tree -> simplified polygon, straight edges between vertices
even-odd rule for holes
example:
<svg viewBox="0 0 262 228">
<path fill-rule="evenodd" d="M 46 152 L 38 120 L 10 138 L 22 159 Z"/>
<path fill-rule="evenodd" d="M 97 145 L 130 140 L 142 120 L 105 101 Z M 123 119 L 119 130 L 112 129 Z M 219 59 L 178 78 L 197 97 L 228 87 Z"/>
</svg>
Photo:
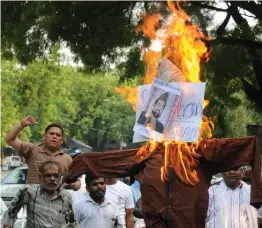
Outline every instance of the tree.
<svg viewBox="0 0 262 228">
<path fill-rule="evenodd" d="M 217 7 L 215 2 L 191 2 L 192 6 L 201 8 L 202 10 L 200 18 L 210 13 L 210 11 L 220 12 L 225 12 L 226 14 L 224 21 L 213 31 L 209 31 L 213 39 L 206 41 L 208 44 L 213 46 L 212 56 L 210 63 L 212 66 L 214 75 L 213 79 L 217 85 L 222 82 L 223 86 L 228 81 L 233 79 L 242 80 L 239 89 L 243 89 L 243 90 L 251 100 L 255 101 L 258 106 L 262 108 L 262 102 L 260 98 L 262 95 L 262 46 L 261 34 L 262 28 L 262 6 L 261 2 L 256 3 L 254 2 L 240 2 L 233 1 L 225 3 L 225 8 Z M 251 27 L 246 18 L 248 17 L 256 18 L 257 22 L 255 26 Z M 232 29 L 226 29 L 230 19 L 231 17 L 237 26 Z M 202 23 L 204 31 L 207 25 Z M 207 14 L 203 9 L 208 9 L 209 11 Z"/>
<path fill-rule="evenodd" d="M 8 50 L 13 46 L 17 58 L 23 63 L 27 63 L 39 56 L 44 56 L 44 51 L 52 42 L 56 42 L 62 40 L 67 42 L 73 52 L 79 56 L 85 64 L 91 67 L 99 67 L 102 63 L 102 54 L 112 54 L 112 49 L 118 46 L 122 47 L 130 45 L 134 37 L 134 32 L 133 25 L 130 23 L 133 5 L 136 3 L 128 2 L 49 2 L 2 2 L 2 40 L 5 48 Z"/>
<path fill-rule="evenodd" d="M 116 47 L 133 47 L 127 62 L 123 67 L 125 77 L 137 75 L 137 68 L 140 74 L 143 70 L 141 59 L 137 54 L 136 44 L 145 37 L 135 35 L 134 26 L 139 20 L 138 15 L 146 11 L 161 11 L 164 15 L 168 14 L 165 2 L 42 2 L 9 2 L 2 2 L 2 42 L 5 56 L 11 56 L 10 48 L 13 48 L 15 54 L 21 63 L 27 63 L 40 56 L 45 54 L 44 50 L 53 43 L 61 40 L 66 41 L 73 52 L 83 61 L 86 66 L 96 68 L 102 65 L 102 55 L 108 55 L 113 59 L 120 54 Z M 229 78 L 241 79 L 241 87 L 251 100 L 255 101 L 258 106 L 262 107 L 261 101 L 262 89 L 262 68 L 261 51 L 262 47 L 261 36 L 262 28 L 261 24 L 262 6 L 261 2 L 256 3 L 252 1 L 247 2 L 239 1 L 220 3 L 210 1 L 206 2 L 193 1 L 182 4 L 184 8 L 201 27 L 205 31 L 210 35 L 211 39 L 206 41 L 207 45 L 212 45 L 213 50 L 210 64 L 215 68 L 211 70 L 214 75 L 214 82 L 225 81 Z M 214 23 L 212 13 L 221 12 L 227 13 L 224 20 L 215 30 L 208 31 L 208 25 Z M 233 53 L 242 53 L 239 62 L 227 57 L 229 51 Z M 246 20 L 247 17 L 255 18 L 257 22 L 255 26 L 251 27 Z M 232 29 L 226 29 L 230 18 L 236 23 L 236 27 Z M 242 56 L 245 63 L 242 67 L 249 70 L 247 72 L 243 71 L 239 75 L 235 70 L 243 65 Z M 226 65 L 220 65 L 220 60 L 225 60 Z M 219 72 L 216 66 L 221 69 Z"/>
<path fill-rule="evenodd" d="M 103 59 L 107 59 L 108 63 L 116 63 L 120 59 L 124 61 L 117 65 L 117 81 L 120 74 L 122 80 L 131 79 L 137 75 L 142 75 L 145 68 L 139 49 L 141 41 L 146 45 L 150 44 L 149 40 L 140 34 L 135 34 L 134 26 L 141 21 L 141 16 L 145 11 L 150 12 L 161 11 L 163 17 L 168 15 L 166 2 L 55 2 L 10 2 L 2 2 L 2 52 L 4 57 L 16 56 L 22 64 L 28 64 L 33 60 L 45 57 L 47 48 L 52 48 L 52 44 L 58 41 L 66 41 L 71 49 L 83 62 L 89 70 L 99 69 L 103 64 Z M 210 39 L 205 41 L 212 50 L 210 61 L 202 64 L 201 80 L 207 82 L 206 97 L 210 102 L 206 110 L 207 116 L 215 117 L 215 129 L 214 136 L 223 137 L 233 135 L 228 128 L 230 118 L 232 123 L 238 123 L 231 120 L 234 116 L 228 117 L 228 110 L 235 110 L 241 114 L 246 115 L 243 110 L 247 108 L 261 114 L 262 90 L 262 64 L 261 55 L 262 43 L 261 39 L 262 29 L 261 17 L 262 13 L 262 6 L 261 2 L 256 3 L 252 1 L 247 2 L 233 1 L 220 3 L 209 1 L 189 1 L 191 2 L 180 3 L 195 23 L 200 24 L 200 29 L 209 35 Z M 77 75 L 79 81 L 83 79 L 83 85 L 94 81 L 84 81 L 84 77 L 93 77 L 91 73 L 85 74 L 80 72 L 74 73 L 68 68 L 67 74 Z M 225 17 L 221 24 L 215 25 L 214 16 L 216 12 L 223 12 Z M 92 125 L 88 125 L 89 131 L 83 135 L 77 132 L 79 127 L 75 126 L 72 134 L 87 139 L 91 130 Z M 107 125 L 99 123 L 106 117 L 100 116 L 96 123 L 92 122 L 94 129 L 102 126 L 105 131 Z M 247 102 L 242 103 L 241 89 L 243 90 L 250 100 L 252 105 L 247 105 Z M 9 103 L 8 109 L 18 108 L 17 104 Z M 101 147 L 95 141 L 95 136 L 91 143 L 95 147 Z M 248 18 L 255 19 L 254 25 L 250 26 Z M 73 91 L 77 101 L 82 97 Z M 231 18 L 235 26 L 228 27 Z M 112 92 L 114 83 L 120 83 L 111 81 L 110 87 Z M 102 101 L 98 101 L 97 105 L 104 108 Z M 80 102 L 76 108 L 86 104 Z M 67 122 L 71 129 L 74 127 Z M 69 84 L 73 87 L 75 82 Z M 76 120 L 73 116 L 70 120 Z M 100 131 L 101 141 L 103 137 Z M 82 87 L 79 83 L 77 88 Z M 94 87 L 94 91 L 99 88 Z"/>
<path fill-rule="evenodd" d="M 119 94 L 115 92 L 115 88 L 122 85 L 118 84 L 119 77 L 99 73 L 86 77 L 78 77 L 74 86 L 73 96 L 79 103 L 79 111 L 76 120 L 71 123 L 70 129 L 73 129 L 72 134 L 81 139 L 88 142 L 97 151 L 102 151 L 107 140 L 109 139 L 118 141 L 120 141 L 122 136 L 125 142 L 131 142 L 133 133 L 132 128 L 135 122 L 135 115 L 130 104 Z"/>
<path fill-rule="evenodd" d="M 54 52 L 49 60 L 40 60 L 31 62 L 27 67 L 23 67 L 14 61 L 3 60 L 2 85 L 2 135 L 5 136 L 9 130 L 25 116 L 30 114 L 35 116 L 38 120 L 38 124 L 23 131 L 21 137 L 26 140 L 39 141 L 42 137 L 44 128 L 49 124 L 55 122 L 59 123 L 64 127 L 66 136 L 74 137 L 87 143 L 97 150 L 102 151 L 107 140 L 115 140 L 119 141 L 122 137 L 126 143 L 131 142 L 133 133 L 132 130 L 135 119 L 135 115 L 131 107 L 121 95 L 115 92 L 115 88 L 120 85 L 118 76 L 101 73 L 96 73 L 88 75 L 70 66 L 60 66 L 56 63 L 59 57 L 54 49 Z M 127 84 L 137 86 L 136 81 L 124 82 Z M 2 145 L 5 145 L 5 143 L 2 136 Z"/>
<path fill-rule="evenodd" d="M 66 72 L 62 72 L 59 67 L 52 62 L 42 61 L 34 61 L 25 68 L 15 62 L 3 61 L 2 84 L 3 89 L 2 94 L 2 135 L 6 135 L 7 131 L 11 129 L 11 127 L 25 116 L 30 114 L 37 117 L 39 121 L 38 125 L 34 126 L 31 130 L 27 129 L 23 134 L 26 139 L 32 135 L 32 140 L 40 140 L 44 129 L 51 122 L 58 122 L 62 124 L 66 127 L 68 121 L 74 118 L 77 108 L 77 102 L 71 99 L 71 94 L 72 80 L 67 76 Z"/>
</svg>

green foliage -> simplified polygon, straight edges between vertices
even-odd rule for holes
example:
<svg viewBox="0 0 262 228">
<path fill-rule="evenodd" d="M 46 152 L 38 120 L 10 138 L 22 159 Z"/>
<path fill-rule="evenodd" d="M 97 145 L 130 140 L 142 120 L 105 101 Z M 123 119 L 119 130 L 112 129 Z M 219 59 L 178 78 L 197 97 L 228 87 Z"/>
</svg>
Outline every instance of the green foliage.
<svg viewBox="0 0 262 228">
<path fill-rule="evenodd" d="M 110 54 L 115 47 L 122 47 L 130 45 L 135 36 L 135 32 L 132 24 L 130 23 L 133 5 L 136 3 L 130 2 L 95 2 L 97 1 L 87 2 L 76 1 L 60 2 L 51 1 L 43 2 L 34 2 L 30 1 L 24 2 L 15 2 L 10 1 L 2 3 L 3 26 L 2 29 L 2 40 L 6 47 L 13 47 L 15 51 L 16 56 L 21 62 L 26 64 L 33 60 L 38 56 L 44 56 L 44 52 L 50 44 L 62 40 L 67 42 L 73 52 L 77 54 L 87 66 L 97 68 L 102 64 L 102 54 Z"/>
<path fill-rule="evenodd" d="M 243 92 L 239 92 L 233 95 L 238 99 L 241 100 L 241 105 L 240 105 L 236 107 L 232 107 L 232 106 L 227 108 L 227 112 L 225 117 L 226 131 L 226 136 L 229 137 L 237 137 L 246 136 L 247 132 L 247 128 L 246 128 L 248 124 L 257 124 L 262 122 L 262 120 L 261 109 L 258 113 L 255 108 L 255 104 L 247 100 Z"/>
<path fill-rule="evenodd" d="M 75 80 L 73 96 L 78 102 L 79 110 L 76 121 L 71 123 L 72 128 L 75 128 L 74 133 L 78 138 L 84 141 L 88 141 L 90 145 L 99 150 L 103 150 L 103 147 L 107 139 L 119 141 L 121 136 L 124 135 L 124 140 L 130 142 L 132 135 L 132 127 L 135 121 L 135 115 L 131 107 L 120 94 L 115 93 L 115 89 L 118 85 L 119 77 L 98 73 L 93 75 L 89 75 L 85 77 L 78 76 Z"/>
<path fill-rule="evenodd" d="M 105 142 L 110 139 L 119 141 L 122 136 L 125 142 L 130 142 L 133 134 L 132 129 L 135 119 L 135 114 L 130 106 L 121 95 L 116 93 L 115 89 L 119 84 L 119 77 L 113 75 L 98 73 L 91 75 L 84 74 L 69 66 L 61 66 L 57 65 L 57 56 L 55 52 L 51 61 L 34 61 L 26 67 L 22 67 L 16 61 L 2 60 L 2 135 L 5 136 L 10 129 L 26 115 L 32 115 L 36 117 L 39 123 L 23 131 L 21 137 L 26 140 L 30 139 L 33 141 L 41 140 L 45 127 L 52 122 L 59 122 L 65 129 L 66 135 L 82 140 L 98 150 L 103 150 Z M 2 136 L 2 144 L 5 145 L 5 143 Z"/>
<path fill-rule="evenodd" d="M 57 2 L 53 1 L 41 2 L 28 1 L 24 2 L 4 1 L 1 8 L 2 22 L 2 56 L 6 59 L 12 60 L 15 56 L 22 64 L 29 64 L 26 69 L 14 67 L 18 63 L 14 61 L 3 61 L 2 84 L 2 100 L 2 132 L 6 133 L 11 126 L 26 114 L 30 113 L 36 115 L 41 121 L 39 125 L 33 128 L 32 132 L 28 129 L 22 136 L 26 138 L 40 137 L 44 126 L 52 120 L 60 122 L 65 126 L 69 134 L 90 143 L 93 147 L 102 149 L 104 141 L 108 138 L 113 138 L 117 140 L 120 134 L 133 135 L 128 121 L 132 122 L 134 117 L 130 106 L 126 104 L 121 96 L 115 94 L 114 89 L 121 84 L 134 86 L 141 83 L 136 79 L 132 81 L 124 81 L 144 74 L 145 66 L 138 48 L 142 41 L 148 46 L 150 42 L 145 36 L 135 34 L 134 25 L 140 21 L 139 14 L 145 11 L 161 11 L 163 16 L 168 15 L 166 2 L 83 2 L 79 1 L 67 2 Z M 208 63 L 201 66 L 202 72 L 202 80 L 207 82 L 206 98 L 211 101 L 205 113 L 215 119 L 215 130 L 214 135 L 218 137 L 233 136 L 237 133 L 233 126 L 242 126 L 239 134 L 244 134 L 243 125 L 250 120 L 258 120 L 252 113 L 262 113 L 257 109 L 248 103 L 240 92 L 243 88 L 242 80 L 245 80 L 261 92 L 252 97 L 246 88 L 245 92 L 254 100 L 261 99 L 258 94 L 262 94 L 261 73 L 261 40 L 262 27 L 261 16 L 262 4 L 242 1 L 222 3 L 218 3 L 211 1 L 188 1 L 180 4 L 191 15 L 193 22 L 199 24 L 202 31 L 208 32 L 211 40 L 219 40 L 212 48 L 211 58 Z M 56 64 L 57 52 L 53 51 L 52 61 L 32 61 L 41 57 L 45 57 L 46 51 L 53 44 L 64 40 L 89 71 L 98 70 L 102 63 L 102 55 L 107 56 L 110 64 L 125 57 L 126 61 L 122 61 L 117 67 L 120 77 L 107 75 L 101 73 L 93 74 L 76 71 L 69 67 L 60 67 Z M 219 11 L 229 13 L 237 25 L 229 26 L 218 25 L 214 15 Z M 248 29 L 243 20 L 234 20 L 243 17 L 244 10 L 256 17 L 256 23 Z M 247 43 L 233 42 L 246 39 L 258 42 L 251 52 Z M 219 38 L 228 38 L 231 42 L 224 44 Z M 234 110 L 239 115 L 238 122 L 234 122 Z M 119 118 L 119 113 L 123 113 L 127 118 Z M 121 48 L 130 49 L 127 55 Z M 105 132 L 110 128 L 114 134 Z M 235 12 L 229 9 L 233 7 L 237 8 Z M 103 129 L 99 132 L 91 128 Z M 125 125 L 128 129 L 122 129 Z M 127 124 L 123 125 L 126 120 Z"/>
</svg>

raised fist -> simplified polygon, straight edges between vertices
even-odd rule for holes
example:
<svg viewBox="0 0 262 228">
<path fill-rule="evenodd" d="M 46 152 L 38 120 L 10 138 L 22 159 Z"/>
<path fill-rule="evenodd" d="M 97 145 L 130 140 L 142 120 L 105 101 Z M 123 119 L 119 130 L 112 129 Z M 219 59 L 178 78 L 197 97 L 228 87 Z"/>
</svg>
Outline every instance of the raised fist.
<svg viewBox="0 0 262 228">
<path fill-rule="evenodd" d="M 22 121 L 21 119 L 21 124 L 24 126 L 30 126 L 38 123 L 34 117 L 32 116 L 29 116 L 25 117 Z"/>
</svg>

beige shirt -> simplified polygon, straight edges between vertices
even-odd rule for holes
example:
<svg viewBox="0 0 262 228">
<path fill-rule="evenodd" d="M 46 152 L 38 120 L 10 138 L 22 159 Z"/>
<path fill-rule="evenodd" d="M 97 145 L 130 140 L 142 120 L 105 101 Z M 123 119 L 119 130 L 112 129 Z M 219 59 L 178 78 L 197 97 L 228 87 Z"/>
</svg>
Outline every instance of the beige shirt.
<svg viewBox="0 0 262 228">
<path fill-rule="evenodd" d="M 29 184 L 38 184 L 40 183 L 39 176 L 39 168 L 41 165 L 43 163 L 50 160 L 58 162 L 61 166 L 62 168 L 62 175 L 66 172 L 67 172 L 70 165 L 72 161 L 72 158 L 62 150 L 60 149 L 53 153 L 47 152 L 45 149 L 44 144 L 39 145 L 35 145 L 30 143 L 22 142 L 19 152 L 20 155 L 25 157 L 28 165 L 28 171 L 26 183 Z"/>
</svg>

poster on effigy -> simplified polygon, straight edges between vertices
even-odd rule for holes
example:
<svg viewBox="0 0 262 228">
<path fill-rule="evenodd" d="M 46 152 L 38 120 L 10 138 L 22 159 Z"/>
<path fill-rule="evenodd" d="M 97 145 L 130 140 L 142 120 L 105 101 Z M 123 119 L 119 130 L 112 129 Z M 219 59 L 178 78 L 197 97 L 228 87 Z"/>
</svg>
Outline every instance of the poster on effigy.
<svg viewBox="0 0 262 228">
<path fill-rule="evenodd" d="M 142 110 L 136 120 L 136 123 L 133 130 L 141 135 L 145 136 L 145 137 L 149 138 L 149 137 L 157 141 L 162 141 L 163 135 L 168 126 L 171 119 L 176 108 L 181 100 L 182 94 L 183 96 L 183 91 L 178 84 L 173 84 L 163 81 L 159 79 L 155 78 L 150 88 L 148 95 L 144 97 Z"/>
<path fill-rule="evenodd" d="M 205 87 L 206 83 L 168 83 L 174 86 L 181 89 L 183 91 L 182 100 L 178 104 L 174 111 L 172 116 L 162 135 L 161 139 L 166 141 L 189 142 L 197 142 L 199 135 L 200 127 L 202 119 Z M 146 110 L 148 97 L 150 97 L 150 93 L 151 85 L 143 85 L 138 88 L 138 95 L 136 117 L 136 124 L 145 108 Z M 140 142 L 147 141 L 151 135 L 146 135 L 136 131 L 134 133 L 133 142 Z"/>
</svg>

